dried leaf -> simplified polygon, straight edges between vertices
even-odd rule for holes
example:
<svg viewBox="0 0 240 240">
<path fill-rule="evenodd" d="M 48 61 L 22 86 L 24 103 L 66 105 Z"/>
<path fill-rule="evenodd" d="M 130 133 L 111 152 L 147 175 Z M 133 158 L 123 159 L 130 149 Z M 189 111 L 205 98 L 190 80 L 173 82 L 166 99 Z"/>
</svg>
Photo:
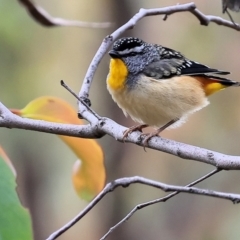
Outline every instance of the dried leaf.
<svg viewBox="0 0 240 240">
<path fill-rule="evenodd" d="M 105 183 L 105 175 L 104 158 L 102 150 L 98 143 L 92 139 L 85 139 L 66 136 L 58 135 L 73 151 L 79 159 L 74 165 L 73 174 L 72 178 L 74 187 L 80 197 L 88 201 L 95 197 L 103 188 Z M 12 109 L 12 112 L 26 118 L 39 119 L 53 122 L 79 124 L 84 124 L 80 119 L 78 119 L 76 111 L 66 102 L 61 99 L 55 97 L 45 96 L 36 99 L 30 102 L 26 107 L 21 110 Z"/>
</svg>

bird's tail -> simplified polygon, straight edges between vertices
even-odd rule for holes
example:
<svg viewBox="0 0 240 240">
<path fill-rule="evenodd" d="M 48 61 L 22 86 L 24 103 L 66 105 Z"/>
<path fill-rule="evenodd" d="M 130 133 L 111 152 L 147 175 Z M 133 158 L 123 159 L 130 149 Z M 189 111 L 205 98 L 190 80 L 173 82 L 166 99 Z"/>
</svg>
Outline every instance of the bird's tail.
<svg viewBox="0 0 240 240">
<path fill-rule="evenodd" d="M 216 76 L 212 75 L 205 74 L 197 77 L 196 79 L 201 82 L 201 83 L 206 95 L 207 96 L 231 86 L 236 86 L 236 87 L 240 86 L 240 82 L 237 82 L 229 79 Z"/>
<path fill-rule="evenodd" d="M 240 82 L 234 81 L 233 80 L 221 77 L 212 75 L 207 75 L 209 79 L 212 79 L 212 81 L 217 82 L 227 87 L 229 86 L 233 86 L 238 87 L 240 86 Z"/>
</svg>

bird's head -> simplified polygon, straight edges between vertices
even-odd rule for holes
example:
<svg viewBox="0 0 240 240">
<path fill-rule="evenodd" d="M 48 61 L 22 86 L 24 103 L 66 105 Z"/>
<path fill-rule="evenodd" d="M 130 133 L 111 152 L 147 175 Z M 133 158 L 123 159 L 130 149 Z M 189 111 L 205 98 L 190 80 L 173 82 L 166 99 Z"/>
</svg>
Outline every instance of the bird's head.
<svg viewBox="0 0 240 240">
<path fill-rule="evenodd" d="M 150 63 L 154 61 L 159 59 L 159 54 L 158 50 L 155 45 L 147 43 L 142 40 L 138 38 L 131 37 L 127 37 L 125 38 L 121 38 L 114 42 L 112 50 L 109 51 L 109 55 L 114 59 L 120 59 L 125 63 L 128 68 L 128 71 L 131 73 L 136 74 L 140 72 Z"/>
</svg>

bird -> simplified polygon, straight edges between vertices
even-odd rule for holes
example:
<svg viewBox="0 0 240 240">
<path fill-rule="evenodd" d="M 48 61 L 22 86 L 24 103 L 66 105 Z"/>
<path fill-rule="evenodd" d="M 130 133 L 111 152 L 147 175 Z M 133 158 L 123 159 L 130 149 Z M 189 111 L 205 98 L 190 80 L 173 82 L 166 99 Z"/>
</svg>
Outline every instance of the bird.
<svg viewBox="0 0 240 240">
<path fill-rule="evenodd" d="M 131 127 L 123 133 L 123 141 L 125 141 L 129 134 L 138 130 L 142 132 L 142 129 L 150 126 L 156 128 L 152 133 L 142 133 L 144 148 L 148 145 L 148 141 L 154 136 L 158 135 L 167 128 L 172 128 L 181 126 L 187 119 L 193 113 L 200 110 L 209 104 L 208 96 L 219 91 L 231 86 L 239 86 L 240 83 L 217 75 L 228 75 L 230 72 L 212 68 L 187 58 L 179 52 L 161 45 L 149 43 L 135 37 L 126 37 L 118 39 L 114 42 L 111 50 L 109 52 L 110 58 L 109 72 L 107 78 L 107 88 L 113 99 L 122 110 L 126 117 L 128 114 L 138 125 Z"/>
<path fill-rule="evenodd" d="M 238 12 L 240 11 L 240 0 L 222 0 L 222 6 L 223 12 L 224 14 L 227 10 L 227 8 L 228 8 L 233 11 Z"/>
<path fill-rule="evenodd" d="M 231 15 L 228 10 L 229 8 L 231 11 L 238 12 L 240 11 L 240 0 L 222 0 L 222 12 L 225 13 L 225 11 L 228 15 L 230 19 L 235 26 L 237 26 L 237 25 L 234 21 Z"/>
</svg>

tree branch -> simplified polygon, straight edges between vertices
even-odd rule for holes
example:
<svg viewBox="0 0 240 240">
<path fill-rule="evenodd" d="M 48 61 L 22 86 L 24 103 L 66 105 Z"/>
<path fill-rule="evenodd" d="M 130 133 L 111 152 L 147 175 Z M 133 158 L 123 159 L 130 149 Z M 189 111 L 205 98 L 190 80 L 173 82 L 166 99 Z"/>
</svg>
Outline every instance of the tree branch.
<svg viewBox="0 0 240 240">
<path fill-rule="evenodd" d="M 23 129 L 70 136 L 86 138 L 97 138 L 102 137 L 105 133 L 113 137 L 118 141 L 123 142 L 123 134 L 127 129 L 127 128 L 118 124 L 110 119 L 101 117 L 97 122 L 90 110 L 88 113 L 94 119 L 94 123 L 90 123 L 90 125 L 82 125 L 78 126 L 76 125 L 55 123 L 39 120 L 27 119 L 19 117 L 10 112 L 1 102 L 0 105 L 0 127 L 14 128 Z M 240 156 L 235 156 L 227 155 L 198 147 L 159 137 L 152 137 L 148 143 L 148 147 L 157 150 L 171 154 L 187 160 L 193 160 L 209 164 L 221 169 L 230 170 L 240 170 Z M 141 136 L 141 132 L 134 132 L 129 134 L 125 142 L 130 142 L 140 146 L 144 146 Z"/>
<path fill-rule="evenodd" d="M 191 11 L 192 14 L 197 17 L 202 25 L 208 26 L 210 22 L 213 22 L 219 25 L 220 25 L 231 28 L 235 30 L 240 31 L 240 25 L 235 23 L 231 21 L 226 20 L 220 17 L 216 16 L 209 15 L 205 15 L 197 9 L 193 9 L 195 10 Z"/>
<path fill-rule="evenodd" d="M 105 239 L 117 228 L 131 218 L 134 214 L 136 212 L 141 209 L 154 204 L 161 202 L 166 202 L 166 201 L 180 193 L 179 191 L 174 191 L 176 192 L 171 193 L 164 197 L 150 201 L 136 205 L 122 220 L 112 227 L 109 230 L 100 240 L 104 240 Z M 185 187 L 190 187 L 195 185 L 203 181 L 208 178 L 209 178 L 220 171 L 222 170 L 220 169 L 214 169 L 214 170 L 200 178 L 186 185 Z"/>
<path fill-rule="evenodd" d="M 32 18 L 43 26 L 48 27 L 64 26 L 71 27 L 91 28 L 109 28 L 112 24 L 108 22 L 101 23 L 93 22 L 92 23 L 88 22 L 79 21 L 73 20 L 68 20 L 60 18 L 56 18 L 52 17 L 49 13 L 42 8 L 33 3 L 31 0 L 18 0 L 19 3 L 24 6 L 26 10 Z"/>
<path fill-rule="evenodd" d="M 131 177 L 121 178 L 107 184 L 103 190 L 88 204 L 88 206 L 69 222 L 61 228 L 50 235 L 46 240 L 54 240 L 65 232 L 80 220 L 99 202 L 107 193 L 112 192 L 116 188 L 120 186 L 124 187 L 128 187 L 132 184 L 138 183 L 149 186 L 157 188 L 162 190 L 165 192 L 170 192 L 174 191 L 187 193 L 207 196 L 224 199 L 232 201 L 235 204 L 240 202 L 240 194 L 226 193 L 211 190 L 203 189 L 192 187 L 185 187 L 170 185 L 152 180 L 138 176 L 134 176 L 136 177 Z"/>
<path fill-rule="evenodd" d="M 36 120 L 25 118 L 20 117 L 16 115 L 11 112 L 0 102 L 0 127 L 13 128 L 29 130 L 48 133 L 62 135 L 77 137 L 86 138 L 99 138 L 105 135 L 104 133 L 99 130 L 97 126 L 91 125 L 90 124 L 86 125 L 81 125 L 67 124 L 51 122 L 40 120 Z"/>
</svg>

